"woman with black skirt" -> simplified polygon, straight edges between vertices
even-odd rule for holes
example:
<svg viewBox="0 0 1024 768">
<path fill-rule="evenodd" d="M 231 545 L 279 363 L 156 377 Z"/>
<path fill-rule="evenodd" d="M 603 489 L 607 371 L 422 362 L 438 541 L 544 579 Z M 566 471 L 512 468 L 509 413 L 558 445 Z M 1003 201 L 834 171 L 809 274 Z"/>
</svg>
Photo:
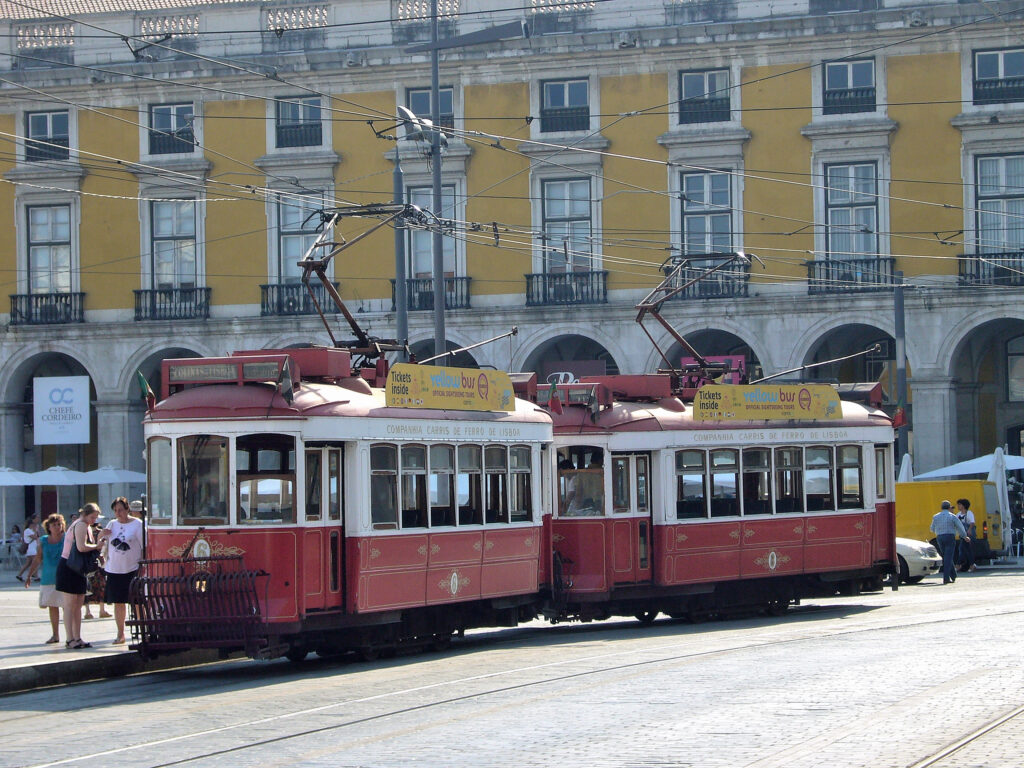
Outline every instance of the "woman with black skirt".
<svg viewBox="0 0 1024 768">
<path fill-rule="evenodd" d="M 61 560 L 58 564 L 56 576 L 56 589 L 66 594 L 64 600 L 65 606 L 64 617 L 67 640 L 66 647 L 70 649 L 88 648 L 92 645 L 81 640 L 82 609 L 87 589 L 87 579 L 68 567 L 67 560 L 73 545 L 82 553 L 97 552 L 101 549 L 105 532 L 97 536 L 93 531 L 92 526 L 99 517 L 100 509 L 96 504 L 90 502 L 84 506 L 76 520 L 72 523 L 65 536 Z"/>
</svg>

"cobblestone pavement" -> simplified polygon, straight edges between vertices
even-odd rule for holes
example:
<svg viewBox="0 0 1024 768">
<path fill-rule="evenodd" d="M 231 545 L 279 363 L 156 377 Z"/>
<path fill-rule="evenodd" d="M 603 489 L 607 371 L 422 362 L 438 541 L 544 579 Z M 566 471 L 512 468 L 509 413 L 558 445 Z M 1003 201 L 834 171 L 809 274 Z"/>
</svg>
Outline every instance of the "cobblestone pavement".
<svg viewBox="0 0 1024 768">
<path fill-rule="evenodd" d="M 894 768 L 908 766 L 1019 768 L 1024 764 L 1024 714 L 1012 718 L 936 761 L 931 758 L 1024 705 L 1023 572 L 992 571 L 966 575 L 948 587 L 934 579 L 894 592 L 807 603 L 780 620 L 757 617 L 693 625 L 664 619 L 647 628 L 627 620 L 475 633 L 450 651 L 367 663 L 315 659 L 302 664 L 237 662 L 9 696 L 0 700 L 0 765 L 159 766 L 369 766 L 558 768 L 685 766 L 744 768 Z M 53 739 L 41 738 L 53 712 L 68 712 Z"/>
</svg>

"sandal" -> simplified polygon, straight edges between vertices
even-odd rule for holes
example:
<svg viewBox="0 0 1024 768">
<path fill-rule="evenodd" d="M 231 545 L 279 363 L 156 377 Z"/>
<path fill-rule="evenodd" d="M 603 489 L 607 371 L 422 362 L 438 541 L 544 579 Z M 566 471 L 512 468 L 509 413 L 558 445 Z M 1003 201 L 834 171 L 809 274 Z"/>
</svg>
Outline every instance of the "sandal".
<svg viewBox="0 0 1024 768">
<path fill-rule="evenodd" d="M 80 649 L 91 648 L 92 645 L 79 639 L 72 642 L 68 647 L 71 649 Z"/>
<path fill-rule="evenodd" d="M 45 640 L 45 644 L 54 644 L 59 643 L 59 638 L 56 636 L 51 636 L 46 642 Z"/>
</svg>

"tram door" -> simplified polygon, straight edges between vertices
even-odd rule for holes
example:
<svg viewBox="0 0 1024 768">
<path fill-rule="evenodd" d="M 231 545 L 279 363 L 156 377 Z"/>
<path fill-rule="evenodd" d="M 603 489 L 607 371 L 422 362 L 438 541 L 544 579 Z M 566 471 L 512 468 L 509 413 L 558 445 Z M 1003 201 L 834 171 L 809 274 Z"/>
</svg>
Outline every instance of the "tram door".
<svg viewBox="0 0 1024 768">
<path fill-rule="evenodd" d="M 340 608 L 344 605 L 343 582 L 343 564 L 344 542 L 342 499 L 342 448 L 334 446 L 312 448 L 307 446 L 305 457 L 305 524 L 301 530 L 302 544 L 302 581 L 305 612 Z"/>
<path fill-rule="evenodd" d="M 612 453 L 612 534 L 610 538 L 612 550 L 610 559 L 614 583 L 632 583 L 650 581 L 652 577 L 652 507 L 650 497 L 650 473 L 651 459 L 649 453 Z"/>
</svg>

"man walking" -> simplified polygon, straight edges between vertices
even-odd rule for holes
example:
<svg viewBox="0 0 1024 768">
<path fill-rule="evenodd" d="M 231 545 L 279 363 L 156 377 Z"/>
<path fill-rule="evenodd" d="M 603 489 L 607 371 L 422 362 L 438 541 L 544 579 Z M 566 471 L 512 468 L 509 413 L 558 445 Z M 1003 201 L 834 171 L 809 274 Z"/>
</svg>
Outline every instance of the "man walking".
<svg viewBox="0 0 1024 768">
<path fill-rule="evenodd" d="M 936 536 L 939 549 L 943 559 L 943 584 L 948 584 L 956 579 L 956 565 L 955 561 L 956 545 L 956 536 L 958 535 L 969 544 L 964 526 L 951 510 L 952 505 L 947 499 L 941 502 L 941 509 L 933 518 L 930 529 Z"/>
</svg>

